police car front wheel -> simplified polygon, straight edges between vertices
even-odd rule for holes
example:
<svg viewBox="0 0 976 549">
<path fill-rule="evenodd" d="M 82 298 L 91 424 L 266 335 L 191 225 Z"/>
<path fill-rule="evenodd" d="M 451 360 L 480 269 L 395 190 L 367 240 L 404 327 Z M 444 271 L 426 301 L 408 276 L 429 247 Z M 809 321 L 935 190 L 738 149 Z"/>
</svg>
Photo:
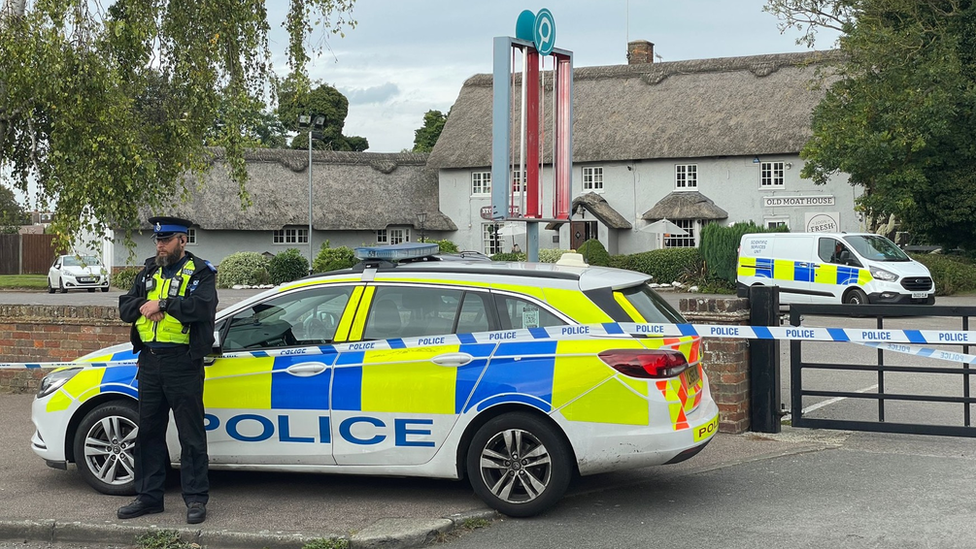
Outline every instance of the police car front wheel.
<svg viewBox="0 0 976 549">
<path fill-rule="evenodd" d="M 134 468 L 133 453 L 137 432 L 138 413 L 135 403 L 117 401 L 102 404 L 94 408 L 83 418 L 75 434 L 74 447 L 74 457 L 80 473 L 84 480 L 99 492 L 111 495 L 134 495 Z"/>
<path fill-rule="evenodd" d="M 476 494 L 494 509 L 513 517 L 527 517 L 536 515 L 554 506 L 568 488 L 573 472 L 572 452 L 564 438 L 549 424 L 541 419 L 525 413 L 508 413 L 492 419 L 479 429 L 471 441 L 466 460 L 467 475 Z"/>
</svg>

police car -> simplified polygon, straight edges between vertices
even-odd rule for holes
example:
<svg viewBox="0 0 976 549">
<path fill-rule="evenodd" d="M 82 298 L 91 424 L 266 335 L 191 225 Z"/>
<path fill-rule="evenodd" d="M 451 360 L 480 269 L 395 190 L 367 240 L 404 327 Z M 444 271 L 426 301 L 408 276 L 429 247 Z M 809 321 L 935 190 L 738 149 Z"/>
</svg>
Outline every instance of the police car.
<svg viewBox="0 0 976 549">
<path fill-rule="evenodd" d="M 284 284 L 219 312 L 217 322 L 219 352 L 206 361 L 205 400 L 210 462 L 212 469 L 318 472 L 467 479 L 486 504 L 510 516 L 532 516 L 558 502 L 574 476 L 683 461 L 702 449 L 718 429 L 718 411 L 701 364 L 699 336 L 667 337 L 653 333 L 624 333 L 617 323 L 683 323 L 684 319 L 648 286 L 648 275 L 596 266 L 472 261 L 410 261 L 436 252 L 436 244 L 358 248 L 362 262 L 355 267 Z M 73 462 L 89 485 L 106 494 L 133 494 L 133 445 L 137 428 L 137 386 L 131 346 L 125 344 L 92 353 L 46 377 L 33 404 L 33 451 L 51 466 L 64 469 Z M 180 450 L 175 428 L 169 430 L 170 462 L 178 465 Z"/>
</svg>

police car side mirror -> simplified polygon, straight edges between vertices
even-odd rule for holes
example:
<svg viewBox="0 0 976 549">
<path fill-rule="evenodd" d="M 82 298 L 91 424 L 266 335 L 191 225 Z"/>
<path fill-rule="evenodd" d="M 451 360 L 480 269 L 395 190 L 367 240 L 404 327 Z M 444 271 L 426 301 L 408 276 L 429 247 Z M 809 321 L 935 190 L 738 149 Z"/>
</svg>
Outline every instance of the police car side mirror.
<svg viewBox="0 0 976 549">
<path fill-rule="evenodd" d="M 214 342 L 211 351 L 211 355 L 219 356 L 222 355 L 222 338 L 220 330 L 214 330 Z"/>
</svg>

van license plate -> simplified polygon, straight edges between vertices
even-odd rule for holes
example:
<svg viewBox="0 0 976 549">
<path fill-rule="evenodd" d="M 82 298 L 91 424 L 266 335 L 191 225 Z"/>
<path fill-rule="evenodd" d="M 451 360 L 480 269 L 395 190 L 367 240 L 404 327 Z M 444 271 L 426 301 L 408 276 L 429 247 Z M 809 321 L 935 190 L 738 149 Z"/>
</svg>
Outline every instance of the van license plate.
<svg viewBox="0 0 976 549">
<path fill-rule="evenodd" d="M 927 293 L 925 292 L 913 292 L 912 295 L 912 299 L 923 299 L 927 298 Z"/>
</svg>

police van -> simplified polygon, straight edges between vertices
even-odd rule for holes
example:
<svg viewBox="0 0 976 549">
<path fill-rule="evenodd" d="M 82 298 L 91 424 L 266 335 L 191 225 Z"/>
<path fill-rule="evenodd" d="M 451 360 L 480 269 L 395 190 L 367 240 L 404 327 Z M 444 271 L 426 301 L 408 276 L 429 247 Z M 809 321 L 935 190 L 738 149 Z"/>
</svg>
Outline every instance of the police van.
<svg viewBox="0 0 976 549">
<path fill-rule="evenodd" d="M 935 304 L 935 287 L 930 273 L 926 266 L 912 259 L 892 242 L 883 236 L 867 233 L 762 233 L 743 235 L 740 242 L 737 269 L 737 288 L 739 296 L 746 297 L 751 286 L 779 286 L 781 303 L 909 304 Z"/>
<path fill-rule="evenodd" d="M 356 249 L 360 265 L 287 283 L 220 311 L 216 323 L 220 346 L 206 362 L 204 403 L 210 468 L 468 479 L 478 497 L 510 516 L 531 516 L 558 502 L 574 476 L 684 461 L 699 452 L 718 431 L 718 413 L 701 360 L 700 336 L 665 337 L 659 325 L 687 322 L 649 287 L 650 277 L 637 272 L 584 265 L 436 260 L 437 244 L 413 244 Z M 138 384 L 131 345 L 124 344 L 94 352 L 45 377 L 33 405 L 32 450 L 52 467 L 65 469 L 73 462 L 87 483 L 105 494 L 133 493 L 132 457 L 137 426 Z M 174 428 L 168 429 L 170 462 L 179 464 L 180 448 Z M 638 323 L 648 331 L 625 334 L 623 323 Z"/>
</svg>

